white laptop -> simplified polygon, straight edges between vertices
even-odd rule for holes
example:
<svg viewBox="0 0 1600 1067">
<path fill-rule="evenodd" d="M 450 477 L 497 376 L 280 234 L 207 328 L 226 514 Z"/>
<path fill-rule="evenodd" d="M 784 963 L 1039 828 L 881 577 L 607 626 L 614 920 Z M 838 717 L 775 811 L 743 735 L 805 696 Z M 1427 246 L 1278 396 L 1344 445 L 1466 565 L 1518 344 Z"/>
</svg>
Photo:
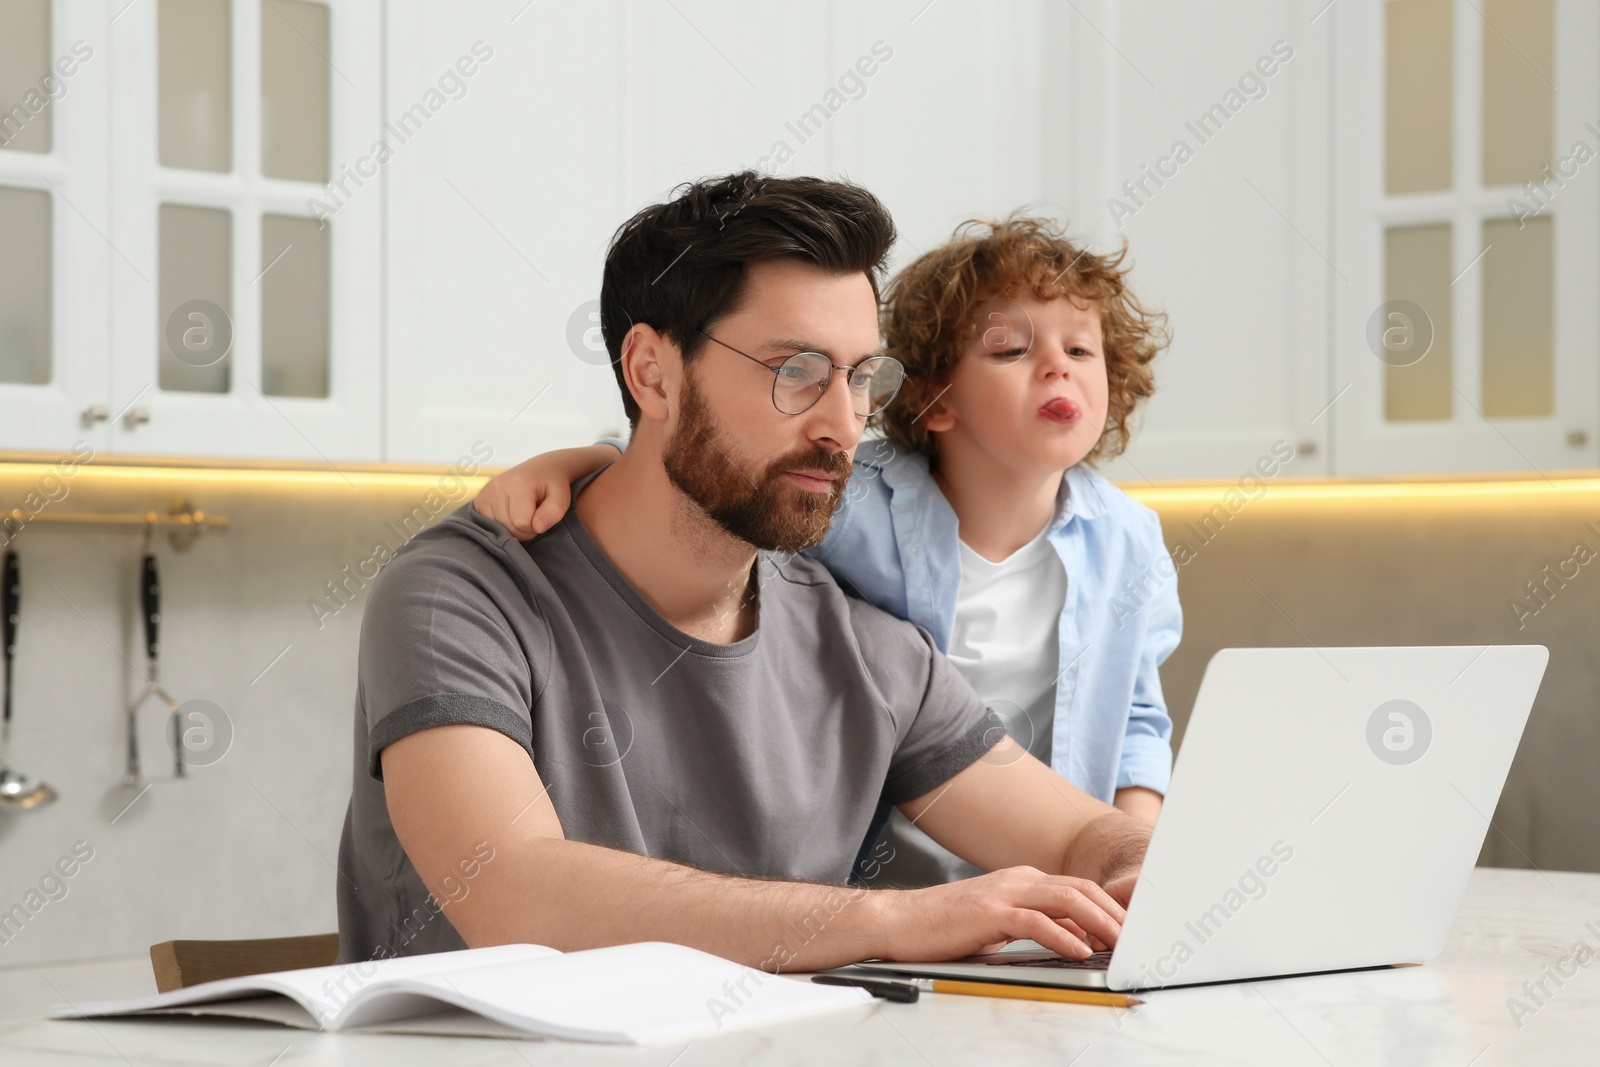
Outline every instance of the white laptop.
<svg viewBox="0 0 1600 1067">
<path fill-rule="evenodd" d="M 1427 961 L 1442 952 L 1487 832 L 1547 663 L 1545 646 L 1224 649 L 1213 657 L 1204 675 L 1164 805 L 1115 950 L 1083 962 L 1064 960 L 1032 942 L 1016 942 L 997 954 L 943 963 L 867 963 L 863 968 L 909 975 L 1123 990 L 1344 970 Z"/>
</svg>

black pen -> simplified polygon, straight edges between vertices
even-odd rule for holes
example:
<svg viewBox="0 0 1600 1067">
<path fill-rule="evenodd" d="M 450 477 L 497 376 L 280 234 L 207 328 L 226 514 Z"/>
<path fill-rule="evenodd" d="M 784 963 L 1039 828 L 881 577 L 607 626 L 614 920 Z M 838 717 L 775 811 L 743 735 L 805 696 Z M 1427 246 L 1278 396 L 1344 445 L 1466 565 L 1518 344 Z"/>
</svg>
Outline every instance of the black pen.
<svg viewBox="0 0 1600 1067">
<path fill-rule="evenodd" d="M 866 990 L 874 997 L 897 1002 L 910 1003 L 915 1002 L 919 999 L 920 991 L 918 987 L 910 982 L 860 977 L 847 975 L 821 974 L 812 977 L 812 981 L 819 984 L 858 987 Z"/>
</svg>

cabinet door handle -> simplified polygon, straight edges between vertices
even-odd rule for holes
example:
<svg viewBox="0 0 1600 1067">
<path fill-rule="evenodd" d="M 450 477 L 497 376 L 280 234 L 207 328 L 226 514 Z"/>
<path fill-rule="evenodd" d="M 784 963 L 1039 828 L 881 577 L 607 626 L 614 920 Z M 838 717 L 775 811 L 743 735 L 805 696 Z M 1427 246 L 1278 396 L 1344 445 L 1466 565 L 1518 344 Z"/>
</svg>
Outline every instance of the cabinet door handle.
<svg viewBox="0 0 1600 1067">
<path fill-rule="evenodd" d="M 148 408 L 138 407 L 130 410 L 124 418 L 125 425 L 131 429 L 149 422 L 151 418 L 151 414 Z"/>
<path fill-rule="evenodd" d="M 91 427 L 96 423 L 108 421 L 110 417 L 109 408 L 103 404 L 96 404 L 85 408 L 81 414 L 81 420 L 84 427 Z"/>
</svg>

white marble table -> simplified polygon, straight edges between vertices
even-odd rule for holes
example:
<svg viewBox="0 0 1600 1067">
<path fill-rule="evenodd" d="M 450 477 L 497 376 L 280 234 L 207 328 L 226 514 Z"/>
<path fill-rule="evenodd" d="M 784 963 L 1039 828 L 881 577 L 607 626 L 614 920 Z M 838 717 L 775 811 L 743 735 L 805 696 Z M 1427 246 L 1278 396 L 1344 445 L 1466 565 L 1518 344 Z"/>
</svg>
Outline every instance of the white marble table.
<svg viewBox="0 0 1600 1067">
<path fill-rule="evenodd" d="M 128 997 L 155 991 L 149 963 L 142 957 L 0 971 L 0 1065 L 66 1067 L 116 1065 L 417 1065 L 644 1064 L 679 1067 L 713 1064 L 1046 1064 L 1081 1067 L 1123 1063 L 1329 1065 L 1385 1063 L 1449 1067 L 1586 1063 L 1600 1061 L 1600 875 L 1479 869 L 1474 877 L 1445 955 L 1425 966 L 1170 990 L 1146 994 L 1146 1004 L 1131 1011 L 927 994 L 915 1005 L 877 1003 L 816 1020 L 666 1048 L 594 1047 L 532 1040 L 319 1034 L 254 1024 L 201 1020 L 47 1021 L 41 1015 L 52 1002 Z M 1530 996 L 1523 984 L 1543 979 L 1546 992 Z M 1530 1010 L 1515 1014 L 1507 1001 L 1515 996 Z"/>
</svg>

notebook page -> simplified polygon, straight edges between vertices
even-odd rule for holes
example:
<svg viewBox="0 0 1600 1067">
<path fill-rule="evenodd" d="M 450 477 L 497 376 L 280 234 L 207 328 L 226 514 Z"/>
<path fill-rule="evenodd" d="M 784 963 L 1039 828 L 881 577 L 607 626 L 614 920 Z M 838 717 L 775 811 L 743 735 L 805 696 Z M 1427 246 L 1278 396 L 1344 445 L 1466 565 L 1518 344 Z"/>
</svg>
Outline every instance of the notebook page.
<svg viewBox="0 0 1600 1067">
<path fill-rule="evenodd" d="M 490 965 L 560 956 L 556 950 L 536 945 L 506 945 L 310 968 L 218 980 L 160 994 L 125 1000 L 53 1005 L 48 1014 L 54 1018 L 131 1014 L 181 1006 L 191 1006 L 277 994 L 293 999 L 321 1026 L 333 1029 L 342 1009 L 361 993 L 396 980 L 458 971 L 481 965 Z"/>
<path fill-rule="evenodd" d="M 871 996 L 862 989 L 818 985 L 766 973 L 685 946 L 652 942 L 565 953 L 555 958 L 509 962 L 455 973 L 413 977 L 397 981 L 391 990 L 432 996 L 478 1014 L 509 1030 L 588 1041 L 656 1044 L 694 1039 L 867 1003 Z M 368 1026 L 367 1004 L 379 998 L 360 994 L 341 1022 L 341 1026 Z"/>
<path fill-rule="evenodd" d="M 294 990 L 289 994 L 310 1012 L 325 1029 L 337 1029 L 347 1025 L 345 1017 L 353 1005 L 406 979 L 463 972 L 479 966 L 492 966 L 561 956 L 557 950 L 537 945 L 516 944 L 415 955 L 277 973 L 272 977 Z M 378 1019 L 387 1020 L 434 1008 L 402 997 L 389 1000 Z"/>
</svg>

